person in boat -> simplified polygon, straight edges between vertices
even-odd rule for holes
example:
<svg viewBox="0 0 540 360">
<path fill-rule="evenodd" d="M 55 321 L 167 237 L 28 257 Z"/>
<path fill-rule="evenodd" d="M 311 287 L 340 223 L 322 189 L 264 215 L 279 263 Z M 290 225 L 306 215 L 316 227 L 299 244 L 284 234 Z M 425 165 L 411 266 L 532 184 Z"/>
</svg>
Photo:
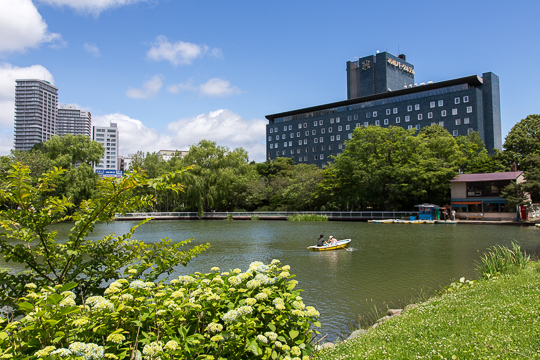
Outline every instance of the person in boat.
<svg viewBox="0 0 540 360">
<path fill-rule="evenodd" d="M 317 246 L 324 246 L 325 244 L 324 235 L 322 234 L 320 234 L 320 236 L 318 240 L 317 241 Z"/>
<path fill-rule="evenodd" d="M 326 246 L 332 246 L 337 245 L 337 241 L 331 234 L 329 238 L 325 243 Z"/>
</svg>

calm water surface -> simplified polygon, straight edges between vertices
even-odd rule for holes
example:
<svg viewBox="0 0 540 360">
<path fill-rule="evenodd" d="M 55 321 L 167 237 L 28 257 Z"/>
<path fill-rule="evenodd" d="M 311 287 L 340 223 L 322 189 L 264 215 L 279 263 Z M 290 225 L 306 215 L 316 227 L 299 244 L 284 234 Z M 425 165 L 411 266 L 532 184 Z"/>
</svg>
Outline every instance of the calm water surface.
<svg viewBox="0 0 540 360">
<path fill-rule="evenodd" d="M 422 293 L 430 294 L 462 276 L 468 279 L 476 278 L 475 265 L 484 250 L 496 244 L 509 246 L 515 240 L 529 253 L 540 253 L 540 229 L 532 227 L 485 225 L 429 225 L 375 224 L 360 222 L 304 222 L 270 221 L 153 221 L 144 225 L 136 231 L 134 238 L 148 242 L 153 242 L 165 237 L 178 241 L 193 238 L 193 244 L 211 243 L 210 249 L 191 261 L 187 267 L 179 267 L 171 278 L 198 271 L 209 272 L 211 267 L 218 266 L 223 271 L 240 267 L 244 272 L 252 261 L 268 263 L 273 259 L 279 259 L 284 264 L 289 264 L 299 283 L 298 287 L 306 291 L 302 294 L 305 303 L 316 307 L 321 312 L 322 334 L 328 333 L 330 339 L 348 334 L 351 326 L 358 323 L 358 317 L 372 312 L 374 307 L 400 306 Z M 308 251 L 306 247 L 314 244 L 321 232 L 327 238 L 330 234 L 339 239 L 352 238 L 351 251 L 344 250 L 321 252 Z M 97 238 L 110 233 L 122 234 L 137 222 L 117 222 L 97 226 L 92 236 Z M 60 231 L 69 229 L 69 224 L 62 224 Z"/>
</svg>

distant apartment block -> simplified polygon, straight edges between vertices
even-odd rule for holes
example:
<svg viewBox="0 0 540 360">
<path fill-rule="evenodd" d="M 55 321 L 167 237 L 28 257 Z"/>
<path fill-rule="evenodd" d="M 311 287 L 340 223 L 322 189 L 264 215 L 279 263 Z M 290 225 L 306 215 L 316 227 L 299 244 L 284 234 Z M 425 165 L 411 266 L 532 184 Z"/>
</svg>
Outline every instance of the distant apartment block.
<svg viewBox="0 0 540 360">
<path fill-rule="evenodd" d="M 118 128 L 116 123 L 110 123 L 110 126 L 93 126 L 92 140 L 100 143 L 105 147 L 105 152 L 100 160 L 101 161 L 94 166 L 94 170 L 120 170 L 120 166 L 118 157 L 119 141 L 119 135 Z"/>
<path fill-rule="evenodd" d="M 35 144 L 44 142 L 56 134 L 56 129 L 58 98 L 58 89 L 45 80 L 27 79 L 25 80 L 16 80 L 15 97 L 15 127 L 14 146 L 15 150 L 30 150 Z"/>
<path fill-rule="evenodd" d="M 163 160 L 168 161 L 174 157 L 174 156 L 178 156 L 183 157 L 187 155 L 189 151 L 181 150 L 160 150 L 159 153 Z"/>
<path fill-rule="evenodd" d="M 92 135 L 91 118 L 91 113 L 77 108 L 76 106 L 70 105 L 60 105 L 58 109 L 56 125 L 56 134 L 61 136 L 67 134 L 88 136 L 90 139 Z"/>
</svg>

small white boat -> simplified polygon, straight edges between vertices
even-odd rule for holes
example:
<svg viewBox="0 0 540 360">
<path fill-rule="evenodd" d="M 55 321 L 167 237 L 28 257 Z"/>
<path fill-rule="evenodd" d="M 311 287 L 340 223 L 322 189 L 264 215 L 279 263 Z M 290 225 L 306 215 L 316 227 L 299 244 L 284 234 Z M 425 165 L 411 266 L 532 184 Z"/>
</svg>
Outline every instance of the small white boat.
<svg viewBox="0 0 540 360">
<path fill-rule="evenodd" d="M 351 241 L 351 239 L 345 239 L 343 240 L 338 240 L 336 245 L 322 246 L 315 246 L 317 245 L 307 247 L 307 249 L 315 251 L 325 251 L 332 250 L 343 249 L 347 247 Z"/>
<path fill-rule="evenodd" d="M 368 222 L 373 223 L 381 223 L 386 224 L 393 223 L 396 221 L 393 219 L 382 219 L 380 220 L 368 220 Z"/>
<path fill-rule="evenodd" d="M 436 219 L 435 224 L 455 224 L 459 223 L 457 221 L 449 220 L 437 220 Z"/>
</svg>

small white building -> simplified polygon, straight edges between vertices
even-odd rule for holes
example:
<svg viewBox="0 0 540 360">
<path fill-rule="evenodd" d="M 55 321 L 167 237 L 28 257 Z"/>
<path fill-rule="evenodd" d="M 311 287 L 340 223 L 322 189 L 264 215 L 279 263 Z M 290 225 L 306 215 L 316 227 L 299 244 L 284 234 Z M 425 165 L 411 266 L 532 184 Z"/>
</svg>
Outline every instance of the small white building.
<svg viewBox="0 0 540 360">
<path fill-rule="evenodd" d="M 190 151 L 180 150 L 160 150 L 159 153 L 163 160 L 168 161 L 174 157 L 174 156 L 178 156 L 182 157 L 186 156 L 189 152 Z"/>
<path fill-rule="evenodd" d="M 105 149 L 104 154 L 101 158 L 99 163 L 95 164 L 94 170 L 120 170 L 118 158 L 119 140 L 119 131 L 116 123 L 110 123 L 110 126 L 93 126 L 92 140 L 101 143 Z"/>
</svg>

